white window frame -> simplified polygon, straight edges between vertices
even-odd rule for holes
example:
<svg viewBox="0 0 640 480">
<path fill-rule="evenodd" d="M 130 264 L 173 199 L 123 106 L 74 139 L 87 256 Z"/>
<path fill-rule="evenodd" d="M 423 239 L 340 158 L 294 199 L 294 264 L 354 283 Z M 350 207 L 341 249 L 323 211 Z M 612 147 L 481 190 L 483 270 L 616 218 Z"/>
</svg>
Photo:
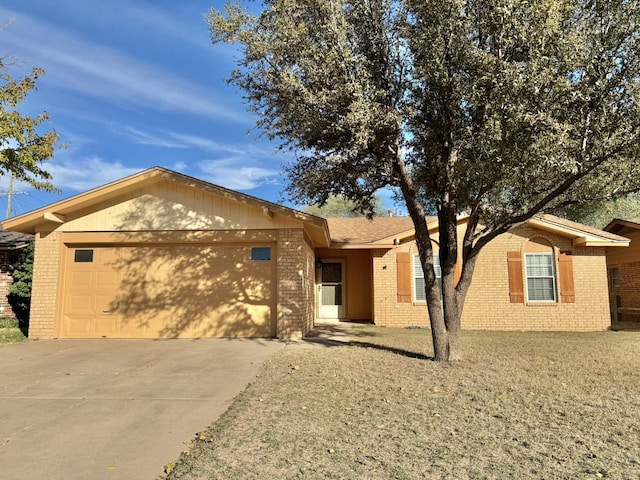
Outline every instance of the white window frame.
<svg viewBox="0 0 640 480">
<path fill-rule="evenodd" d="M 554 252 L 532 252 L 526 253 L 524 254 L 525 260 L 524 269 L 526 297 L 528 303 L 558 303 L 557 278 L 557 270 L 555 256 Z M 536 278 L 548 279 L 552 279 L 552 287 L 553 299 L 529 299 L 529 279 L 538 279 Z M 544 256 L 551 259 L 550 265 L 551 265 L 552 272 L 551 276 L 546 275 L 540 276 L 529 275 L 528 268 L 529 258 L 534 257 L 539 257 Z"/>
<path fill-rule="evenodd" d="M 419 299 L 417 293 L 418 293 L 417 286 L 417 279 L 424 279 L 424 273 L 421 267 L 419 256 L 418 254 L 412 254 L 412 293 L 414 302 L 419 302 L 426 303 L 426 297 L 423 299 Z M 437 279 L 441 279 L 441 271 L 439 255 L 436 251 L 433 256 L 434 267 L 434 271 Z M 426 294 L 423 287 L 421 291 L 421 296 L 425 296 Z"/>
</svg>

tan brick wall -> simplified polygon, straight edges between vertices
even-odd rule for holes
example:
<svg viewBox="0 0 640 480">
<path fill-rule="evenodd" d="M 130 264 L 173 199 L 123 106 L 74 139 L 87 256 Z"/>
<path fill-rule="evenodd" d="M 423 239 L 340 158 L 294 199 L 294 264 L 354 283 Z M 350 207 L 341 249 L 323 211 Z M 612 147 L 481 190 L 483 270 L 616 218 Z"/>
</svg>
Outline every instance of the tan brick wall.
<svg viewBox="0 0 640 480">
<path fill-rule="evenodd" d="M 34 267 L 29 327 L 29 337 L 33 339 L 49 339 L 54 337 L 54 324 L 55 320 L 61 250 L 60 232 L 39 232 L 36 236 L 34 258 Z"/>
<path fill-rule="evenodd" d="M 584 331 L 605 330 L 610 323 L 604 248 L 586 248 L 574 247 L 569 239 L 522 226 L 495 239 L 481 253 L 476 266 L 473 280 L 466 299 L 462 319 L 462 328 L 467 329 L 515 330 L 555 330 Z M 572 252 L 575 290 L 575 303 L 534 303 L 518 304 L 510 303 L 506 251 L 524 251 L 528 238 L 544 238 L 553 245 L 557 254 L 559 250 Z M 409 243 L 387 251 L 379 250 L 374 252 L 374 319 L 376 324 L 391 326 L 428 326 L 428 314 L 425 303 L 397 303 L 396 263 L 395 256 L 397 251 L 417 252 L 415 244 Z"/>
<path fill-rule="evenodd" d="M 314 311 L 314 293 L 315 273 L 314 254 L 312 249 L 307 242 L 302 229 L 282 229 L 278 231 L 277 290 L 277 337 L 283 339 L 293 339 L 302 338 L 313 327 Z"/>
</svg>

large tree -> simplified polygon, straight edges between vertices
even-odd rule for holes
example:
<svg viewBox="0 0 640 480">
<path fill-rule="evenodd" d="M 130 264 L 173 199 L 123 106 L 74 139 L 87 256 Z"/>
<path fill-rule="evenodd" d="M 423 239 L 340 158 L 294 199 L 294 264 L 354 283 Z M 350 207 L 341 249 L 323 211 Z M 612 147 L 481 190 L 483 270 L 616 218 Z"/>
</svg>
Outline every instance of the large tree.
<svg viewBox="0 0 640 480">
<path fill-rule="evenodd" d="M 18 109 L 19 105 L 24 102 L 29 92 L 34 89 L 36 80 L 45 73 L 42 69 L 34 68 L 31 73 L 21 78 L 15 79 L 9 74 L 5 65 L 6 57 L 0 59 L 0 174 L 8 174 L 21 181 L 26 182 L 38 189 L 52 190 L 51 175 L 43 168 L 42 163 L 53 156 L 55 145 L 58 139 L 58 134 L 54 131 L 42 131 L 42 124 L 50 119 L 48 113 L 44 112 L 34 116 L 21 113 Z"/>
<path fill-rule="evenodd" d="M 313 203 L 324 200 L 330 195 L 343 195 L 370 212 L 375 191 L 387 185 L 399 189 L 415 226 L 415 238 L 425 276 L 427 305 L 437 361 L 461 359 L 460 318 L 478 255 L 487 243 L 541 211 L 556 211 L 589 199 L 638 190 L 640 167 L 640 84 L 640 4 L 631 0 L 324 0 L 264 0 L 260 14 L 234 4 L 222 11 L 210 10 L 208 18 L 212 40 L 240 44 L 241 56 L 229 80 L 241 89 L 262 130 L 298 154 L 288 171 L 292 198 Z M 436 280 L 433 268 L 433 247 L 424 212 L 436 210 L 442 283 Z M 463 214 L 469 216 L 462 243 L 461 280 L 456 284 L 453 276 L 458 255 L 457 218 Z"/>
</svg>

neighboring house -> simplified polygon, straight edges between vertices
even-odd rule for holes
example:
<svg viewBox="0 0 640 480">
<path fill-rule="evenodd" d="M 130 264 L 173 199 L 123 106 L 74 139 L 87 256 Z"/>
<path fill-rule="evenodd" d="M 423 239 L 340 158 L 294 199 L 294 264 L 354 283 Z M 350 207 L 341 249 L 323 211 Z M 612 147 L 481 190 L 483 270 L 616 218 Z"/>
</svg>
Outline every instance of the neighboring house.
<svg viewBox="0 0 640 480">
<path fill-rule="evenodd" d="M 616 321 L 640 321 L 640 219 L 613 219 L 603 230 L 626 237 L 631 240 L 630 247 L 626 249 L 607 248 L 607 265 L 611 311 L 612 318 Z"/>
<path fill-rule="evenodd" d="M 363 321 L 390 326 L 428 326 L 423 288 L 424 280 L 418 263 L 410 218 L 347 218 L 326 220 L 157 167 L 3 222 L 4 228 L 37 235 L 30 326 L 31 338 L 86 338 L 263 337 L 298 338 L 307 334 L 317 319 Z M 491 242 L 479 258 L 463 315 L 463 328 L 522 330 L 603 330 L 609 326 L 605 247 L 628 246 L 626 238 L 543 214 Z M 429 229 L 435 233 L 438 223 L 430 220 Z"/>
<path fill-rule="evenodd" d="M 15 314 L 8 300 L 9 291 L 12 284 L 13 284 L 12 267 L 16 259 L 18 251 L 27 246 L 34 241 L 33 235 L 8 231 L 0 230 L 0 317 L 5 317 L 16 318 Z"/>
</svg>

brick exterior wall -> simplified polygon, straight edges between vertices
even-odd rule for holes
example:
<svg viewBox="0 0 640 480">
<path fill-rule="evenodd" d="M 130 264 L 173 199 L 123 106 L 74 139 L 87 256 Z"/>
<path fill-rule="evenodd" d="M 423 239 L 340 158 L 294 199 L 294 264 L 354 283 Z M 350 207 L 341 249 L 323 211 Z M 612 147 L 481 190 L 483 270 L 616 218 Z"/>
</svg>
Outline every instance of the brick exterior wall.
<svg viewBox="0 0 640 480">
<path fill-rule="evenodd" d="M 13 279 L 11 275 L 11 271 L 14 259 L 15 259 L 16 255 L 15 251 L 7 250 L 0 250 L 0 317 L 15 318 L 15 314 L 8 300 L 9 289 L 13 283 Z"/>
<path fill-rule="evenodd" d="M 36 234 L 34 260 L 34 267 L 29 327 L 29 339 L 51 339 L 55 336 L 54 326 L 62 246 L 60 232 L 40 232 Z"/>
<path fill-rule="evenodd" d="M 609 285 L 611 300 L 614 306 L 619 301 L 619 307 L 634 308 L 640 308 L 640 232 L 626 229 L 618 233 L 632 240 L 628 248 L 607 247 L 607 266 L 610 268 L 617 268 L 619 275 L 619 286 Z M 618 314 L 618 319 L 625 321 L 640 321 L 640 314 L 636 312 L 632 313 L 622 313 Z M 616 297 L 620 297 L 618 301 Z"/>
<path fill-rule="evenodd" d="M 607 329 L 610 325 L 605 256 L 605 248 L 583 247 L 574 247 L 570 239 L 534 229 L 528 226 L 521 226 L 495 239 L 481 253 L 476 266 L 472 283 L 467 296 L 462 317 L 462 329 L 595 331 Z M 507 258 L 507 251 L 526 251 L 528 239 L 545 239 L 552 245 L 556 254 L 560 251 L 572 253 L 575 293 L 575 303 L 510 303 Z M 403 251 L 417 253 L 415 243 L 411 242 L 389 250 L 374 250 L 373 255 L 374 287 L 374 320 L 377 325 L 402 327 L 411 326 L 429 326 L 426 304 L 417 302 L 402 303 L 397 301 L 397 283 L 396 252 Z"/>
<path fill-rule="evenodd" d="M 277 250 L 278 254 L 277 265 L 277 337 L 281 339 L 300 339 L 313 327 L 315 298 L 314 292 L 315 278 L 315 261 L 313 249 L 309 246 L 302 229 L 280 229 L 278 233 L 278 239 Z"/>
</svg>

